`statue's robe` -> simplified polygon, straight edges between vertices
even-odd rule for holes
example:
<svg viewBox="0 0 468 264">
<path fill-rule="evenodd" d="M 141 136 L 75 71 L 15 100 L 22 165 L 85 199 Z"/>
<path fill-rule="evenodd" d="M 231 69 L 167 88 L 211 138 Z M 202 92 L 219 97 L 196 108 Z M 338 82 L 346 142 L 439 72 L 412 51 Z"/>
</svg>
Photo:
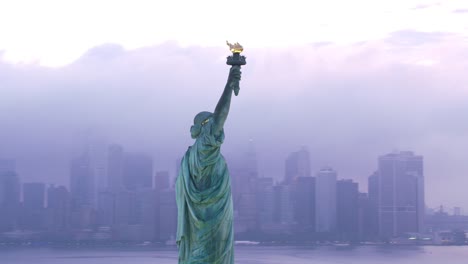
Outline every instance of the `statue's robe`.
<svg viewBox="0 0 468 264">
<path fill-rule="evenodd" d="M 193 146 L 189 147 L 181 163 L 181 167 L 176 182 L 176 198 L 178 209 L 178 220 L 176 241 L 179 248 L 179 264 L 234 264 L 233 217 L 233 211 L 230 178 L 227 166 L 224 158 L 219 151 L 224 139 L 224 131 L 216 136 L 212 134 L 213 118 L 203 126 L 200 136 L 196 140 Z"/>
</svg>

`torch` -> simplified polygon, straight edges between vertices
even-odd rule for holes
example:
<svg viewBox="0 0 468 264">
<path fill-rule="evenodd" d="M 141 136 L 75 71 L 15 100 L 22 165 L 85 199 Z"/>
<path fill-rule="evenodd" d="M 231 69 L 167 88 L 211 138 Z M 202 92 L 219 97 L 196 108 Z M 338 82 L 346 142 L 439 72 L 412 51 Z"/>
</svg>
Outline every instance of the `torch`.
<svg viewBox="0 0 468 264">
<path fill-rule="evenodd" d="M 227 57 L 227 64 L 233 66 L 237 66 L 246 65 L 246 57 L 241 55 L 239 54 L 243 51 L 243 47 L 237 42 L 233 44 L 232 44 L 227 41 L 226 42 L 230 49 L 233 55 Z M 238 95 L 240 87 L 239 86 L 239 80 L 236 80 L 235 83 L 232 83 L 233 89 L 236 96 Z"/>
</svg>

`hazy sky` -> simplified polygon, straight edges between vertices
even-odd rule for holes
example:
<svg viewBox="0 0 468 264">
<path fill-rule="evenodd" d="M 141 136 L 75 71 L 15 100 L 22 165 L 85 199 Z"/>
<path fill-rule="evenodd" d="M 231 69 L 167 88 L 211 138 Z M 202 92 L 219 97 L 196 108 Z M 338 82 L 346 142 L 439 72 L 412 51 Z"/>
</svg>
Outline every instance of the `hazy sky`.
<svg viewBox="0 0 468 264">
<path fill-rule="evenodd" d="M 154 1 L 150 0 L 82 0 L 78 1 L 56 0 L 13 0 L 0 2 L 0 50 L 5 50 L 4 59 L 15 62 L 21 61 L 34 62 L 50 66 L 60 66 L 74 61 L 91 47 L 105 43 L 118 43 L 129 50 L 170 40 L 174 40 L 183 45 L 196 45 L 218 47 L 223 45 L 225 40 L 239 41 L 249 48 L 257 47 L 261 48 L 282 46 L 290 48 L 314 42 L 330 42 L 342 44 L 350 44 L 361 41 L 382 39 L 392 32 L 408 29 L 417 31 L 454 33 L 467 37 L 467 22 L 468 2 L 464 0 L 436 1 L 407 0 L 395 1 L 356 0 L 352 1 L 330 0 L 279 1 L 275 0 L 263 1 L 238 0 L 234 1 L 206 0 L 193 1 L 189 0 Z"/>
<path fill-rule="evenodd" d="M 413 151 L 424 156 L 427 202 L 431 208 L 440 205 L 468 207 L 468 118 L 468 1 L 173 1 L 0 1 L 0 158 L 17 158 L 22 180 L 68 183 L 68 161 L 79 149 L 87 135 L 123 144 L 128 151 L 147 151 L 155 155 L 156 169 L 174 169 L 175 162 L 191 143 L 189 128 L 195 113 L 205 110 L 213 110 L 226 80 L 228 69 L 225 59 L 229 52 L 224 40 L 237 41 L 244 45 L 248 63 L 243 69 L 240 96 L 234 98 L 226 128 L 226 141 L 222 150 L 227 156 L 236 157 L 245 150 L 249 138 L 253 138 L 259 154 L 259 166 L 264 176 L 283 177 L 285 156 L 305 145 L 309 148 L 314 170 L 328 164 L 337 170 L 340 178 L 353 178 L 361 183 L 361 190 L 365 191 L 367 177 L 376 169 L 377 157 L 396 149 Z"/>
</svg>

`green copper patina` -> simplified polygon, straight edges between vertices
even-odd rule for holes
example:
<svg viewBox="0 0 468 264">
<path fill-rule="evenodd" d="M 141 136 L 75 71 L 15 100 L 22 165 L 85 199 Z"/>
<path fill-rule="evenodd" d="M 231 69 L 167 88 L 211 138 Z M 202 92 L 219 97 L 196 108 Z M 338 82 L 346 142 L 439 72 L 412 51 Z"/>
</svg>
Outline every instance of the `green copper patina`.
<svg viewBox="0 0 468 264">
<path fill-rule="evenodd" d="M 179 248 L 179 264 L 234 264 L 233 211 L 230 178 L 226 162 L 220 152 L 220 148 L 224 140 L 224 132 L 223 127 L 228 115 L 233 91 L 239 91 L 239 82 L 241 73 L 239 64 L 235 64 L 231 67 L 227 83 L 213 114 L 209 112 L 201 112 L 194 117 L 194 124 L 191 128 L 191 136 L 195 139 L 195 143 L 189 147 L 182 160 L 176 183 L 176 198 L 178 209 L 178 220 L 176 241 Z"/>
</svg>

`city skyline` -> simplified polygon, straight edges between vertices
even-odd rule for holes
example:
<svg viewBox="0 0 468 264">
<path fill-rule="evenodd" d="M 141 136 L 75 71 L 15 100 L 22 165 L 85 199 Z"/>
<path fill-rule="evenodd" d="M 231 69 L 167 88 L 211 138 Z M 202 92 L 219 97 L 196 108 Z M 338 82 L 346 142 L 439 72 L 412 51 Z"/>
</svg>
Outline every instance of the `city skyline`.
<svg viewBox="0 0 468 264">
<path fill-rule="evenodd" d="M 286 171 L 278 173 L 279 177 L 268 177 L 258 168 L 257 155 L 255 151 L 254 141 L 250 139 L 244 151 L 227 157 L 234 169 L 233 175 L 234 181 L 241 185 L 249 179 L 243 176 L 239 178 L 234 178 L 239 174 L 245 173 L 248 169 L 239 167 L 244 165 L 248 167 L 254 167 L 256 177 L 265 178 L 272 178 L 275 183 L 285 183 L 290 184 L 293 176 L 298 177 L 319 175 L 321 171 L 330 169 L 334 170 L 333 166 L 326 164 L 320 166 L 318 170 L 314 171 L 310 169 L 312 161 L 307 147 L 303 146 L 287 155 L 284 161 Z M 151 163 L 148 177 L 158 173 L 165 172 L 169 175 L 171 182 L 175 181 L 177 169 L 177 162 L 168 165 L 162 168 L 152 167 L 157 163 L 157 159 L 144 151 L 136 151 L 125 152 L 122 145 L 113 143 L 107 144 L 99 141 L 95 141 L 91 144 L 83 147 L 84 152 L 71 159 L 72 163 L 93 155 L 102 155 L 109 150 L 110 153 L 97 159 L 107 159 L 107 155 L 112 155 L 110 149 L 117 149 L 120 153 L 121 157 L 117 158 L 116 162 L 121 162 L 120 167 L 125 162 L 123 156 L 146 157 L 147 161 Z M 70 173 L 63 175 L 66 180 L 58 181 L 43 181 L 40 179 L 30 181 L 22 179 L 21 174 L 18 174 L 22 182 L 34 184 L 35 183 L 41 183 L 53 186 L 58 186 L 62 185 L 70 190 L 73 184 L 70 180 Z M 99 165 L 92 167 L 96 176 L 93 179 L 93 187 L 96 193 L 102 189 L 103 182 L 108 180 L 105 175 L 99 170 L 108 170 Z M 451 210 L 458 207 L 464 212 L 467 207 L 463 206 L 463 202 L 458 204 L 445 204 L 441 203 L 429 204 L 424 205 L 429 209 L 435 209 L 442 206 Z M 7 159 L 0 157 L 0 173 L 2 168 L 8 168 L 15 167 L 15 171 L 19 171 L 17 165 L 19 160 L 11 159 Z M 363 192 L 367 192 L 370 183 L 367 182 L 363 183 L 354 178 L 340 176 L 335 179 L 340 180 L 357 180 L 359 184 L 359 191 Z M 371 170 L 365 180 L 376 173 L 372 171 L 378 170 L 378 165 L 372 170 Z M 100 153 L 95 151 L 95 148 L 101 148 L 104 152 Z M 298 169 L 291 169 L 296 171 L 292 172 L 288 167 L 292 165 Z M 251 157 L 254 162 L 247 162 L 247 157 Z M 387 155 L 399 153 L 397 149 Z M 124 171 L 120 177 L 125 181 Z M 126 173 L 129 180 L 131 181 L 131 174 Z M 148 180 L 146 186 L 150 186 Z M 299 161 L 292 161 L 293 158 Z M 83 153 L 88 153 L 84 157 Z M 98 199 L 96 197 L 89 199 Z"/>
<path fill-rule="evenodd" d="M 326 165 L 321 166 L 319 170 L 315 171 L 310 171 L 310 165 L 311 161 L 309 152 L 305 146 L 301 146 L 299 150 L 289 153 L 284 161 L 286 169 L 282 178 L 265 177 L 258 168 L 255 148 L 253 140 L 249 140 L 249 144 L 246 147 L 243 158 L 234 159 L 230 160 L 234 171 L 233 182 L 242 181 L 238 184 L 244 184 L 241 182 L 249 179 L 245 178 L 235 178 L 237 174 L 243 175 L 252 171 L 256 178 L 261 178 L 272 179 L 274 184 L 292 184 L 293 177 L 314 177 L 318 176 L 323 172 L 330 171 L 337 174 L 333 167 Z M 150 168 L 145 177 L 150 177 L 146 181 L 146 186 L 150 188 L 159 188 L 153 183 L 159 175 L 165 175 L 170 181 L 162 184 L 167 187 L 172 186 L 175 182 L 177 167 L 177 161 L 173 171 L 166 169 L 160 169 L 153 167 L 154 158 L 143 152 L 127 152 L 120 144 L 103 144 L 100 142 L 95 145 L 89 145 L 83 148 L 87 154 L 75 156 L 71 161 L 71 168 L 73 168 L 73 162 L 80 162 L 80 160 L 96 153 L 92 149 L 99 145 L 106 154 L 101 158 L 113 160 L 116 165 L 107 167 L 114 173 L 120 174 L 123 182 L 133 181 L 132 174 L 133 169 L 126 173 L 122 167 L 125 162 L 125 156 L 128 161 L 130 157 L 138 157 L 148 160 L 145 162 L 149 163 Z M 99 169 L 95 173 L 96 177 L 93 180 L 93 187 L 96 193 L 103 190 L 100 186 L 105 181 L 108 188 L 115 190 L 124 187 L 116 187 L 115 180 L 109 179 L 106 173 L 99 177 L 100 174 Z M 64 186 L 70 190 L 73 183 L 73 169 L 66 175 L 71 180 L 67 183 L 62 183 L 37 181 L 22 181 L 20 173 L 18 176 L 24 184 L 45 184 L 48 186 Z M 437 208 L 443 207 L 450 211 L 465 213 L 465 208 L 457 204 L 453 205 L 441 204 L 431 205 L 426 203 L 423 207 L 429 210 L 437 210 Z M 0 159 L 0 172 L 13 168 L 17 171 L 17 161 L 13 159 Z M 367 185 L 359 184 L 359 192 L 367 192 L 369 188 L 375 188 L 370 181 Z M 388 154 L 379 156 L 379 161 L 382 157 L 396 155 L 399 153 L 410 153 L 412 156 L 412 151 L 404 151 L 400 152 L 395 150 Z M 335 176 L 335 181 L 348 180 L 354 181 L 356 179 L 344 176 L 340 177 Z M 368 180 L 373 179 L 378 171 L 378 165 L 373 173 L 369 173 Z M 128 183 L 126 189 L 134 189 L 130 185 L 136 183 Z M 120 170 L 114 167 L 121 166 Z M 288 169 L 288 166 L 297 168 Z M 92 200 L 97 198 L 89 198 Z"/>
<path fill-rule="evenodd" d="M 245 149 L 236 155 L 227 156 L 227 158 L 234 170 L 234 177 L 238 169 L 245 170 L 238 166 L 254 167 L 255 173 L 261 178 L 272 178 L 275 183 L 291 183 L 292 175 L 296 177 L 315 177 L 316 174 L 327 168 L 334 170 L 334 167 L 329 164 L 324 164 L 318 167 L 315 171 L 310 169 L 312 161 L 307 147 L 302 146 L 297 150 L 292 152 L 287 155 L 284 161 L 286 171 L 278 172 L 279 177 L 268 176 L 258 168 L 257 155 L 255 149 L 254 142 L 251 138 L 245 146 Z M 90 155 L 96 154 L 93 148 L 102 148 L 106 153 L 110 149 L 114 148 L 121 152 L 121 157 L 116 157 L 117 162 L 124 162 L 123 154 L 128 157 L 135 156 L 146 157 L 147 162 L 151 162 L 151 171 L 149 175 L 153 174 L 153 178 L 158 173 L 166 172 L 169 176 L 171 183 L 175 181 L 177 169 L 177 162 L 159 168 L 154 165 L 158 163 L 156 158 L 148 153 L 141 151 L 136 151 L 124 152 L 122 145 L 113 143 L 106 144 L 100 141 L 92 141 L 93 143 L 83 148 L 85 151 L 89 151 Z M 349 179 L 359 182 L 359 191 L 366 193 L 369 187 L 367 178 L 373 175 L 378 167 L 377 165 L 375 169 L 370 170 L 364 182 L 360 182 L 359 179 L 349 177 L 346 172 L 340 172 L 336 180 Z M 25 181 L 19 172 L 18 175 L 23 182 L 30 183 L 44 183 L 50 185 L 62 185 L 70 189 L 73 181 L 69 180 L 69 172 L 64 176 L 67 181 L 44 181 L 40 179 Z M 426 207 L 430 209 L 436 209 L 443 206 L 449 210 L 453 210 L 457 207 L 462 208 L 463 212 L 467 207 L 463 206 L 463 202 L 456 204 L 445 204 L 441 202 L 432 204 L 426 203 Z M 102 186 L 104 181 L 107 181 L 105 172 L 99 172 L 106 169 L 95 165 L 92 170 L 96 170 L 96 175 L 102 174 L 102 177 L 97 177 L 92 181 L 96 181 L 93 186 L 96 186 L 96 192 L 102 188 L 98 186 Z M 12 159 L 7 159 L 0 157 L 1 164 L 0 165 L 0 172 L 3 167 L 8 168 L 13 166 L 17 172 L 22 170 L 18 170 L 18 160 Z M 80 157 L 83 158 L 82 154 L 72 157 L 70 162 L 79 161 Z M 293 165 L 300 169 L 292 174 L 291 169 L 287 169 Z M 247 157 L 251 157 L 254 161 L 245 165 Z M 392 153 L 400 153 L 396 149 Z M 121 178 L 125 178 L 123 170 Z M 300 161 L 292 161 L 292 158 L 294 158 Z M 126 177 L 131 181 L 131 175 Z M 239 180 L 234 178 L 233 182 Z M 100 158 L 107 158 L 107 155 Z M 180 162 L 180 159 L 175 160 Z M 111 181 L 109 184 L 113 184 Z M 95 196 L 93 199 L 97 199 Z"/>
<path fill-rule="evenodd" d="M 409 244 L 413 240 L 424 241 L 424 237 L 431 237 L 431 243 L 442 243 L 442 236 L 451 236 L 468 224 L 468 217 L 462 216 L 462 208 L 456 207 L 450 216 L 442 207 L 436 211 L 425 207 L 423 156 L 407 151 L 394 152 L 377 156 L 378 166 L 373 174 L 369 176 L 369 189 L 363 192 L 358 188 L 359 184 L 351 179 L 338 179 L 339 173 L 329 166 L 323 166 L 317 173 L 310 172 L 310 162 L 308 150 L 304 147 L 290 153 L 284 161 L 288 169 L 284 170 L 284 181 L 275 181 L 270 177 L 259 177 L 255 149 L 251 140 L 242 160 L 232 168 L 235 234 L 241 239 L 278 240 L 288 239 L 298 242 L 316 241 L 371 242 L 398 241 Z M 14 161 L 0 159 L 0 207 L 3 217 L 0 222 L 0 238 L 38 241 L 93 241 L 97 243 L 123 241 L 157 241 L 169 243 L 175 234 L 176 212 L 174 186 L 168 171 L 158 171 L 153 168 L 151 159 L 144 153 L 136 154 L 117 144 L 103 145 L 95 142 L 70 161 L 70 188 L 37 182 L 22 182 L 17 174 Z"/>
</svg>

